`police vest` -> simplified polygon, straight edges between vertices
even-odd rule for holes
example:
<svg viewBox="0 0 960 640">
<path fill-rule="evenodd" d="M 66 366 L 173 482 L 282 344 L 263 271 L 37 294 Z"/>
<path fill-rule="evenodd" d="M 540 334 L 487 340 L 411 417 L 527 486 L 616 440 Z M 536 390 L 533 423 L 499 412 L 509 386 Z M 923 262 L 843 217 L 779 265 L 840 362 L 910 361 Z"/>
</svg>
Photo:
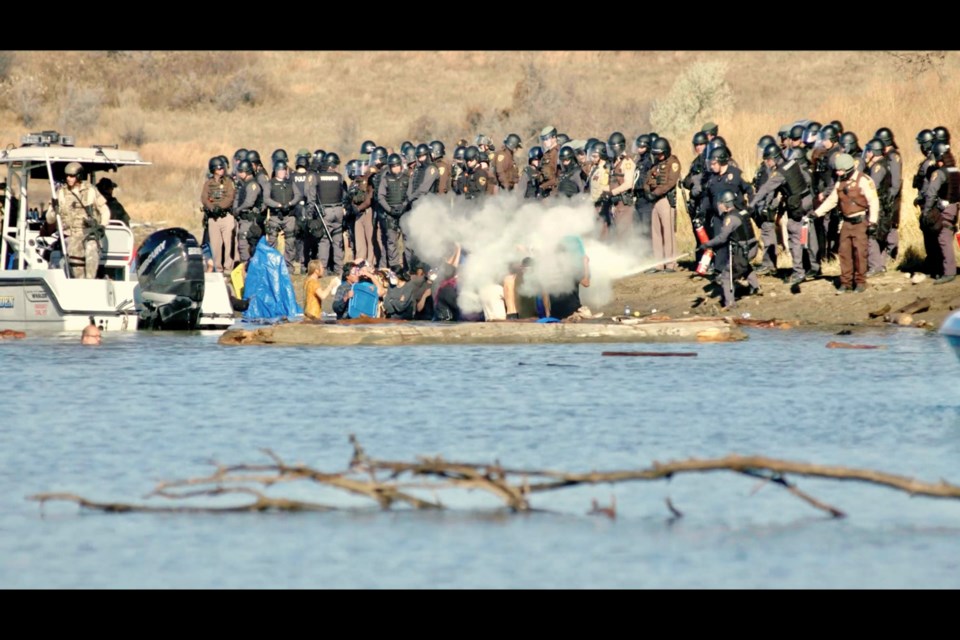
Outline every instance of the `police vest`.
<svg viewBox="0 0 960 640">
<path fill-rule="evenodd" d="M 247 199 L 248 189 L 252 187 L 259 187 L 259 184 L 253 179 L 249 179 L 241 183 L 241 186 L 238 192 L 240 194 L 238 202 L 241 208 Z M 247 211 L 258 211 L 262 208 L 263 198 L 263 194 L 262 189 L 258 188 L 256 198 L 253 204 Z"/>
<path fill-rule="evenodd" d="M 943 182 L 938 190 L 937 197 L 949 204 L 960 202 L 960 170 L 956 167 L 942 167 L 937 169 L 940 174 Z"/>
<path fill-rule="evenodd" d="M 740 226 L 730 235 L 730 241 L 740 244 L 743 248 L 747 249 L 756 242 L 756 237 L 750 221 L 750 216 L 748 212 L 744 210 L 729 212 L 728 216 L 736 216 L 740 221 Z"/>
<path fill-rule="evenodd" d="M 341 204 L 342 190 L 342 176 L 335 172 L 328 171 L 324 171 L 319 174 L 318 196 L 323 206 L 331 206 Z"/>
<path fill-rule="evenodd" d="M 298 172 L 293 174 L 292 181 L 297 200 L 306 198 L 308 184 L 315 184 L 315 179 L 311 179 L 312 175 L 310 172 L 306 172 L 300 173 Z"/>
<path fill-rule="evenodd" d="M 431 162 L 427 162 L 422 165 L 418 164 L 414 172 L 413 179 L 413 191 L 416 191 L 422 184 L 427 172 L 431 167 L 435 168 L 435 165 Z M 435 192 L 436 185 L 436 181 L 435 181 L 431 192 Z"/>
<path fill-rule="evenodd" d="M 902 159 L 899 153 L 896 149 L 892 149 L 884 156 L 888 164 L 888 168 L 892 168 L 895 164 L 899 174 L 902 175 Z M 897 191 L 894 195 L 895 199 L 900 197 L 902 190 L 902 179 Z"/>
<path fill-rule="evenodd" d="M 868 203 L 866 195 L 864 191 L 860 186 L 860 180 L 863 175 L 858 173 L 855 179 L 838 182 L 836 186 L 839 201 L 842 214 L 846 217 L 855 215 L 861 213 L 867 209 Z"/>
<path fill-rule="evenodd" d="M 465 185 L 465 197 L 470 198 L 475 198 L 486 191 L 486 183 L 488 176 L 484 169 L 478 167 L 467 177 Z"/>
<path fill-rule="evenodd" d="M 797 161 L 791 160 L 780 165 L 778 169 L 784 177 L 784 182 L 780 189 L 786 199 L 787 209 L 791 219 L 798 220 L 802 215 L 802 198 L 808 191 L 807 185 L 800 167 Z"/>
<path fill-rule="evenodd" d="M 450 176 L 451 168 L 449 163 L 445 160 L 439 160 L 434 163 L 438 170 L 439 175 L 438 178 L 431 187 L 431 193 L 446 194 L 449 190 L 450 184 Z"/>
<path fill-rule="evenodd" d="M 557 187 L 557 191 L 569 197 L 571 197 L 579 193 L 580 189 L 574 178 L 577 173 L 579 173 L 579 167 L 571 163 L 568 169 L 562 172 L 559 177 L 559 181 Z"/>
<path fill-rule="evenodd" d="M 372 188 L 374 195 L 375 196 L 379 191 L 380 182 L 384 174 L 382 171 L 378 170 L 370 174 L 368 178 L 368 181 Z M 376 201 L 376 196 L 373 200 Z"/>
<path fill-rule="evenodd" d="M 523 198 L 535 198 L 537 194 L 539 186 L 539 178 L 537 168 L 529 165 L 524 168 L 524 173 L 526 177 L 526 184 Z"/>
<path fill-rule="evenodd" d="M 883 169 L 883 177 L 879 183 L 875 183 L 882 211 L 888 214 L 892 209 L 893 203 L 889 196 L 890 187 L 892 183 L 892 179 L 887 162 L 885 158 L 880 158 L 873 163 L 869 169 L 871 178 L 873 178 L 875 166 Z"/>
<path fill-rule="evenodd" d="M 402 204 L 406 196 L 407 189 L 409 182 L 409 175 L 402 171 L 398 176 L 390 172 L 383 179 L 387 180 L 386 195 L 386 200 L 391 207 Z"/>
<path fill-rule="evenodd" d="M 296 199 L 292 182 L 289 180 L 281 180 L 274 177 L 270 183 L 270 199 L 278 203 L 282 206 L 290 205 Z"/>
</svg>

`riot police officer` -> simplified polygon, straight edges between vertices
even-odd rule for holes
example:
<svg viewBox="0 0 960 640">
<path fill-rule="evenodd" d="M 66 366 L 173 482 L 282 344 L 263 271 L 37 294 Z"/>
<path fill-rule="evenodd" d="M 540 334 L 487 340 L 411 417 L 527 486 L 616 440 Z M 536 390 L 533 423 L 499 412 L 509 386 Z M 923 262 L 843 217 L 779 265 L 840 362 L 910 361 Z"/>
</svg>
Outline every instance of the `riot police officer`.
<svg viewBox="0 0 960 640">
<path fill-rule="evenodd" d="M 451 168 L 451 189 L 455 196 L 462 196 L 463 192 L 465 176 L 464 155 L 466 147 L 463 145 L 459 145 L 454 149 L 453 162 Z"/>
<path fill-rule="evenodd" d="M 562 147 L 559 153 L 559 157 L 561 165 L 559 170 L 557 188 L 553 195 L 562 195 L 569 198 L 582 192 L 584 187 L 579 165 L 576 159 L 574 150 L 568 145 Z"/>
<path fill-rule="evenodd" d="M 892 230 L 893 213 L 893 201 L 890 196 L 892 181 L 886 157 L 884 155 L 884 144 L 876 138 L 869 141 L 864 152 L 865 171 L 874 181 L 879 201 L 880 209 L 877 226 L 873 228 L 868 228 L 867 279 L 886 271 L 886 263 L 889 258 L 888 247 L 888 238 Z"/>
<path fill-rule="evenodd" d="M 237 243 L 239 258 L 241 262 L 247 262 L 255 250 L 257 242 L 263 233 L 260 220 L 263 202 L 263 191 L 255 177 L 254 168 L 248 159 L 239 163 L 237 167 L 237 174 L 241 182 L 240 187 L 236 192 L 233 208 L 238 220 L 237 229 L 238 236 Z"/>
<path fill-rule="evenodd" d="M 377 199 L 386 216 L 386 237 L 387 261 L 390 269 L 401 274 L 406 273 L 413 259 L 413 255 L 399 221 L 406 212 L 409 204 L 406 197 L 410 180 L 409 176 L 403 169 L 403 162 L 399 154 L 391 154 L 387 160 L 388 171 L 382 175 L 378 188 Z M 403 253 L 400 252 L 400 242 L 403 242 Z"/>
<path fill-rule="evenodd" d="M 673 153 L 667 138 L 658 137 L 651 145 L 651 156 L 655 163 L 645 176 L 642 188 L 643 198 L 651 204 L 652 218 L 651 232 L 654 258 L 660 261 L 671 258 L 676 255 L 676 187 L 680 177 L 680 162 Z M 676 262 L 668 262 L 658 268 L 665 272 L 674 272 L 677 266 Z"/>
<path fill-rule="evenodd" d="M 924 193 L 929 183 L 930 174 L 937 166 L 932 154 L 932 147 L 938 140 L 936 130 L 925 129 L 920 131 L 917 136 L 918 145 L 923 158 L 918 167 L 913 179 L 912 184 L 917 193 L 913 203 L 915 207 L 922 207 L 925 199 Z M 927 271 L 933 273 L 936 268 L 933 258 L 937 255 L 936 236 L 930 233 L 924 233 L 921 227 L 926 257 L 925 265 Z M 922 208 L 918 212 L 918 217 L 922 212 Z"/>
<path fill-rule="evenodd" d="M 297 259 L 296 246 L 294 238 L 298 226 L 297 222 L 296 207 L 300 200 L 291 178 L 287 175 L 288 171 L 286 161 L 278 159 L 274 165 L 272 177 L 269 183 L 270 191 L 264 193 L 263 201 L 269 213 L 269 218 L 266 222 L 265 229 L 268 243 L 272 246 L 276 246 L 278 235 L 281 230 L 284 234 L 284 258 L 289 272 L 293 274 L 293 262 Z"/>
<path fill-rule="evenodd" d="M 535 199 L 541 197 L 539 188 L 543 178 L 540 165 L 543 155 L 541 147 L 535 146 L 528 151 L 528 164 L 524 168 L 520 175 L 517 188 L 523 195 L 523 199 Z"/>
<path fill-rule="evenodd" d="M 489 176 L 485 170 L 480 166 L 480 153 L 478 148 L 474 146 L 470 146 L 465 150 L 464 155 L 465 162 L 464 197 L 467 199 L 475 199 L 483 197 L 488 191 Z"/>
<path fill-rule="evenodd" d="M 831 124 L 818 129 L 818 138 L 809 155 L 811 168 L 812 187 L 815 203 L 819 204 L 823 201 L 835 182 L 835 173 L 833 167 L 833 161 L 840 150 L 838 143 L 839 137 L 837 130 Z M 816 218 L 814 228 L 817 235 L 819 251 L 818 258 L 819 262 L 836 253 L 839 240 L 839 215 L 837 211 L 829 212 L 829 217 Z M 817 123 L 811 123 L 808 128 L 814 127 Z"/>
<path fill-rule="evenodd" d="M 427 194 L 435 192 L 439 174 L 437 167 L 432 161 L 429 144 L 420 143 L 415 150 L 417 161 L 416 168 L 409 184 L 406 199 L 411 206 Z"/>
<path fill-rule="evenodd" d="M 295 215 L 297 224 L 297 230 L 295 235 L 298 255 L 302 257 L 300 275 L 307 275 L 309 262 L 316 258 L 318 246 L 317 239 L 307 230 L 307 221 L 316 217 L 317 176 L 316 172 L 309 170 L 311 155 L 306 148 L 298 150 L 295 160 L 295 170 L 291 177 L 296 197 Z"/>
<path fill-rule="evenodd" d="M 934 254 L 929 261 L 936 274 L 934 284 L 945 284 L 955 280 L 957 271 L 956 258 L 953 245 L 955 232 L 957 228 L 958 208 L 960 201 L 960 174 L 948 143 L 937 141 L 932 147 L 932 154 L 935 164 L 924 192 L 920 227 L 924 234 L 932 236 L 930 247 L 935 249 Z"/>
<path fill-rule="evenodd" d="M 517 183 L 519 178 L 514 156 L 517 149 L 522 148 L 521 139 L 516 133 L 510 133 L 503 141 L 503 147 L 497 156 L 495 165 L 496 175 L 500 189 L 507 191 L 512 191 Z"/>
<path fill-rule="evenodd" d="M 729 190 L 723 190 L 717 198 L 716 205 L 721 221 L 720 230 L 711 240 L 698 246 L 701 251 L 708 248 L 716 249 L 715 262 L 719 271 L 719 281 L 722 291 L 722 304 L 724 311 L 735 307 L 735 295 L 734 284 L 736 280 L 746 277 L 750 288 L 750 295 L 760 294 L 759 282 L 752 268 L 751 262 L 758 250 L 757 242 L 748 212 L 739 207 L 742 200 L 737 194 Z"/>
<path fill-rule="evenodd" d="M 540 136 L 541 146 L 543 153 L 540 163 L 540 169 L 543 176 L 540 186 L 541 196 L 545 198 L 549 196 L 556 187 L 558 178 L 558 158 L 559 150 L 557 146 L 557 131 L 555 127 L 551 126 L 547 126 L 542 129 Z"/>
<path fill-rule="evenodd" d="M 435 140 L 430 143 L 431 158 L 437 168 L 438 176 L 433 192 L 442 195 L 449 193 L 451 182 L 451 163 L 445 157 L 445 146 L 441 140 Z"/>
<path fill-rule="evenodd" d="M 608 239 L 612 222 L 612 215 L 610 210 L 609 181 L 609 167 L 607 156 L 606 143 L 596 140 L 593 144 L 589 145 L 591 169 L 587 179 L 587 183 L 591 199 L 595 206 L 600 226 L 600 239 L 604 241 Z"/>
<path fill-rule="evenodd" d="M 634 208 L 635 201 L 634 188 L 636 181 L 636 164 L 627 152 L 625 136 L 620 132 L 614 132 L 607 141 L 608 155 L 614 160 L 609 174 L 609 191 L 617 237 L 620 242 L 625 241 L 631 233 L 633 228 Z"/>
<path fill-rule="evenodd" d="M 902 200 L 903 167 L 902 158 L 892 132 L 889 128 L 884 127 L 877 130 L 875 135 L 884 145 L 884 153 L 891 180 L 889 191 L 886 196 L 892 203 L 893 218 L 887 240 L 887 252 L 895 260 L 898 254 L 899 242 L 900 211 Z"/>
<path fill-rule="evenodd" d="M 315 236 L 319 231 L 318 242 L 318 258 L 325 267 L 332 261 L 332 273 L 337 274 L 342 272 L 344 253 L 344 238 L 345 212 L 343 204 L 346 198 L 347 190 L 343 177 L 339 172 L 340 159 L 337 153 L 328 152 L 324 157 L 318 177 L 317 198 L 325 229 L 318 229 L 314 226 Z"/>
<path fill-rule="evenodd" d="M 727 148 L 721 146 L 713 149 L 710 153 L 708 160 L 708 167 L 711 173 L 704 183 L 703 195 L 699 217 L 704 223 L 706 227 L 713 230 L 711 237 L 715 237 L 719 234 L 723 219 L 717 207 L 720 195 L 725 191 L 732 191 L 737 199 L 734 207 L 737 211 L 743 208 L 745 201 L 745 197 L 752 193 L 752 188 L 749 183 L 744 181 L 740 169 L 730 164 L 730 156 Z"/>
</svg>

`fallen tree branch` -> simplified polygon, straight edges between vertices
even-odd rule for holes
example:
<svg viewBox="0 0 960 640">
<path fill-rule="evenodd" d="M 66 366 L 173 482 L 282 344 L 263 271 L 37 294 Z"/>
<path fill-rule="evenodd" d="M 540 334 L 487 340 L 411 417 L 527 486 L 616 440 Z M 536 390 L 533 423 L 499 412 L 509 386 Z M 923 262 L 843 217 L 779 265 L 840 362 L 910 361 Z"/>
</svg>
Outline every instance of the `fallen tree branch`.
<svg viewBox="0 0 960 640">
<path fill-rule="evenodd" d="M 252 496 L 251 503 L 224 507 L 205 507 L 182 505 L 164 507 L 93 501 L 71 493 L 42 493 L 26 497 L 42 504 L 56 500 L 73 502 L 84 508 L 110 512 L 167 512 L 204 513 L 250 511 L 330 511 L 337 507 L 312 502 L 268 496 L 257 488 L 295 481 L 306 481 L 370 498 L 386 510 L 398 502 L 416 509 L 444 509 L 437 492 L 442 489 L 483 490 L 497 497 L 511 510 L 521 512 L 533 511 L 529 498 L 534 494 L 581 485 L 649 480 L 668 480 L 677 474 L 728 471 L 776 484 L 810 505 L 835 517 L 845 517 L 844 511 L 811 497 L 785 478 L 790 475 L 863 482 L 900 490 L 914 496 L 960 499 L 960 487 L 946 482 L 929 483 L 906 477 L 873 470 L 796 462 L 758 456 L 731 455 L 710 459 L 690 459 L 653 464 L 647 468 L 603 472 L 575 473 L 543 469 L 504 468 L 501 464 L 451 462 L 439 457 L 421 457 L 414 462 L 378 460 L 367 455 L 352 435 L 353 452 L 348 470 L 334 473 L 324 472 L 302 464 L 289 465 L 269 449 L 262 450 L 274 464 L 216 464 L 215 472 L 205 476 L 160 482 L 148 496 L 180 501 L 203 497 L 221 497 L 229 494 Z M 431 491 L 434 500 L 421 499 L 412 491 Z M 674 517 L 683 516 L 667 498 L 667 505 Z M 386 480 L 377 480 L 377 471 L 386 476 Z M 607 513 L 596 505 L 595 512 Z"/>
</svg>

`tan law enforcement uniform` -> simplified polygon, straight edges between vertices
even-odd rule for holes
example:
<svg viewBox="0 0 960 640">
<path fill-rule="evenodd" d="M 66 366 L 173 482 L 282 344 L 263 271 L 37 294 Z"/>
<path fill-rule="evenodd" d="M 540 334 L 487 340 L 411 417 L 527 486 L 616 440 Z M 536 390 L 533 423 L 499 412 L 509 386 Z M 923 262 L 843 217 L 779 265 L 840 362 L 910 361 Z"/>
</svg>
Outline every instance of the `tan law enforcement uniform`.
<svg viewBox="0 0 960 640">
<path fill-rule="evenodd" d="M 87 181 L 78 181 L 72 190 L 62 185 L 57 192 L 57 208 L 60 213 L 64 232 L 67 236 L 66 251 L 73 278 L 95 279 L 99 265 L 100 257 L 100 242 L 97 232 L 99 227 L 111 218 L 109 208 L 103 196 Z M 52 207 L 47 213 L 47 222 L 56 223 L 56 213 Z"/>
<path fill-rule="evenodd" d="M 680 164 L 676 156 L 671 155 L 661 162 L 654 164 L 646 176 L 643 187 L 644 192 L 655 198 L 652 213 L 651 228 L 653 255 L 658 262 L 676 255 L 676 242 L 675 238 L 676 226 L 676 194 L 675 189 L 680 176 Z M 663 265 L 661 269 L 677 269 L 676 262 Z"/>
</svg>

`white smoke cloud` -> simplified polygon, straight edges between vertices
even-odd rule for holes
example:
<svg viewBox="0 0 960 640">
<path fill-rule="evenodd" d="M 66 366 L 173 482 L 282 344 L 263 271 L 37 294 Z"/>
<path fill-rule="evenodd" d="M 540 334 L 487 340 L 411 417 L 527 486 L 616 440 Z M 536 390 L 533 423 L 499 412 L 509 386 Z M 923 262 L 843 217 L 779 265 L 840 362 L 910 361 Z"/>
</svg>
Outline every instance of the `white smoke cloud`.
<svg viewBox="0 0 960 640">
<path fill-rule="evenodd" d="M 447 196 L 431 196 L 420 201 L 401 221 L 410 245 L 420 258 L 431 264 L 437 264 L 450 255 L 453 242 L 460 243 L 467 255 L 459 270 L 460 295 L 458 302 L 465 313 L 481 311 L 476 291 L 492 283 L 500 284 L 509 272 L 511 263 L 516 263 L 528 256 L 535 258 L 533 268 L 527 271 L 520 293 L 536 296 L 544 291 L 555 294 L 571 291 L 582 262 L 557 249 L 567 236 L 581 238 L 589 260 L 591 276 L 591 287 L 581 287 L 581 300 L 586 305 L 596 307 L 612 300 L 613 281 L 647 268 L 644 263 L 651 263 L 649 245 L 640 240 L 635 228 L 629 242 L 604 243 L 598 240 L 600 225 L 594 206 L 585 199 L 559 197 L 538 201 L 524 200 L 515 192 L 489 196 L 479 201 L 452 200 Z"/>
</svg>

